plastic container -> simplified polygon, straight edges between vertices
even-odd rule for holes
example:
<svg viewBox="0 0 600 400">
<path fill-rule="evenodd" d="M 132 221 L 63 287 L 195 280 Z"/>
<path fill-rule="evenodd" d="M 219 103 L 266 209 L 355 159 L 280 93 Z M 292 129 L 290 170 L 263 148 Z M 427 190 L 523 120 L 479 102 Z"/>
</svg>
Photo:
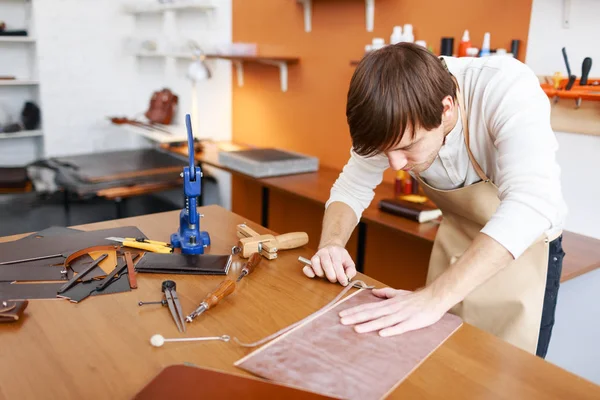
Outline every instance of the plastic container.
<svg viewBox="0 0 600 400">
<path fill-rule="evenodd" d="M 421 46 L 427 48 L 427 46 L 426 41 L 422 40 L 418 40 L 414 43 Z"/>
<path fill-rule="evenodd" d="M 481 57 L 488 56 L 490 55 L 490 34 L 489 32 L 485 32 L 483 42 L 480 54 Z"/>
<path fill-rule="evenodd" d="M 461 42 L 459 43 L 458 52 L 458 57 L 466 57 L 467 55 L 467 49 L 471 47 L 472 47 L 471 44 L 469 36 L 469 31 L 465 29 Z"/>
<path fill-rule="evenodd" d="M 383 38 L 373 38 L 372 43 L 372 49 L 375 50 L 382 48 L 385 46 L 385 42 Z"/>
<path fill-rule="evenodd" d="M 413 28 L 412 24 L 405 24 L 404 27 L 403 32 L 404 32 L 402 36 L 403 37 L 403 41 L 408 42 L 414 42 Z"/>
<path fill-rule="evenodd" d="M 393 26 L 393 31 L 390 37 L 390 44 L 395 44 L 399 43 L 403 41 L 402 28 L 401 26 Z"/>
<path fill-rule="evenodd" d="M 467 52 L 467 56 L 470 57 L 477 57 L 479 52 L 479 49 L 474 47 L 471 47 L 466 50 Z"/>
</svg>

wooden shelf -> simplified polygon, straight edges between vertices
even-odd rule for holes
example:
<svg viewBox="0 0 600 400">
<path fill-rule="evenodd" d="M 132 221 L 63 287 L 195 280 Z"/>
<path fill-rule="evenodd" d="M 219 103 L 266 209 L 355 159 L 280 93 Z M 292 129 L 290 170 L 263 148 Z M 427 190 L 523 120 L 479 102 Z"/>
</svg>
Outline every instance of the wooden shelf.
<svg viewBox="0 0 600 400">
<path fill-rule="evenodd" d="M 311 32 L 312 28 L 312 2 L 315 0 L 295 0 L 299 3 L 303 5 L 304 13 L 305 32 Z M 374 23 L 374 16 L 375 0 L 365 0 L 365 11 L 366 29 L 369 33 L 373 31 Z"/>
<path fill-rule="evenodd" d="M 223 59 L 231 61 L 235 65 L 237 73 L 237 78 L 238 86 L 242 87 L 244 83 L 243 74 L 243 64 L 249 62 L 270 65 L 278 67 L 280 71 L 280 80 L 282 92 L 286 92 L 288 88 L 288 65 L 297 64 L 300 59 L 296 57 L 281 57 L 259 56 L 253 56 L 249 55 L 243 56 L 215 54 L 207 54 L 206 59 Z"/>
<path fill-rule="evenodd" d="M 29 86 L 38 85 L 39 83 L 38 81 L 34 80 L 16 80 L 0 79 L 0 86 Z"/>
<path fill-rule="evenodd" d="M 132 5 L 124 8 L 125 12 L 132 14 L 145 14 L 160 13 L 170 11 L 187 11 L 192 10 L 209 11 L 216 8 L 215 4 L 209 0 L 203 1 L 183 2 L 172 4 L 163 4 L 147 5 L 143 4 L 137 7 Z"/>
<path fill-rule="evenodd" d="M 0 133 L 0 139 L 12 139 L 30 137 L 38 137 L 43 136 L 43 131 L 41 130 L 31 130 L 29 131 L 23 131 L 11 133 Z"/>
<path fill-rule="evenodd" d="M 32 43 L 36 41 L 36 39 L 32 37 L 26 36 L 0 36 L 0 42 L 24 43 Z"/>
</svg>

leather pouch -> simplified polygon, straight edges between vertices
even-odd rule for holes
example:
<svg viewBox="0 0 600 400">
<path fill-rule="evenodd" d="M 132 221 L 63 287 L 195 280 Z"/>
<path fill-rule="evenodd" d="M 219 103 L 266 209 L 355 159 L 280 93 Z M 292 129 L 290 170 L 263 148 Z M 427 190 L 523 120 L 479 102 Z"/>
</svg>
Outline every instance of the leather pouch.
<svg viewBox="0 0 600 400">
<path fill-rule="evenodd" d="M 22 301 L 4 301 L 0 302 L 0 323 L 11 322 L 15 322 L 19 320 L 22 315 L 28 304 L 27 299 Z"/>
</svg>

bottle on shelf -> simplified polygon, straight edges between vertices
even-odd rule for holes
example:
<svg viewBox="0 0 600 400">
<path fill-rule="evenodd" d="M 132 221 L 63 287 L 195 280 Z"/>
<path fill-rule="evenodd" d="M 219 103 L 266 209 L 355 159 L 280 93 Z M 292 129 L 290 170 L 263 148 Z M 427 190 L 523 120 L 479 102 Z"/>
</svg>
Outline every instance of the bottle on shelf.
<svg viewBox="0 0 600 400">
<path fill-rule="evenodd" d="M 403 194 L 404 194 L 404 184 L 406 172 L 401 170 L 397 170 L 396 173 L 394 184 L 394 197 L 398 198 L 399 197 Z"/>
<path fill-rule="evenodd" d="M 414 42 L 413 28 L 412 24 L 405 24 L 403 29 L 403 33 L 402 38 L 403 36 L 403 41 L 408 42 Z"/>
<path fill-rule="evenodd" d="M 485 32 L 483 42 L 480 54 L 481 57 L 488 56 L 490 55 L 490 34 L 489 32 Z"/>
<path fill-rule="evenodd" d="M 461 41 L 459 44 L 458 53 L 458 57 L 466 57 L 467 55 L 467 49 L 471 47 L 471 44 L 468 30 L 465 30 Z"/>
<path fill-rule="evenodd" d="M 403 41 L 402 28 L 401 26 L 394 26 L 393 29 L 392 33 L 390 37 L 390 44 L 395 44 L 399 43 Z"/>
</svg>

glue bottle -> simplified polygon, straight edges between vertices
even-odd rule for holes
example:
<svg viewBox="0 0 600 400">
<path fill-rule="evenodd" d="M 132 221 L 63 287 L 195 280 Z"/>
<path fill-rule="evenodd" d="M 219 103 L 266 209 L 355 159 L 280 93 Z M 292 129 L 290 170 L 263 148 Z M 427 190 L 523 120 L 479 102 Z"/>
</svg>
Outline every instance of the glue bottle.
<svg viewBox="0 0 600 400">
<path fill-rule="evenodd" d="M 458 57 L 466 57 L 467 55 L 467 49 L 471 47 L 471 44 L 469 36 L 469 31 L 465 29 L 461 42 L 459 43 L 458 52 Z"/>
<path fill-rule="evenodd" d="M 480 54 L 481 57 L 488 56 L 490 55 L 490 34 L 491 33 L 487 32 L 484 34 L 484 38 Z"/>
<path fill-rule="evenodd" d="M 400 26 L 393 26 L 393 31 L 390 37 L 390 44 L 396 44 L 402 42 L 403 39 L 402 34 L 402 27 Z"/>
</svg>

